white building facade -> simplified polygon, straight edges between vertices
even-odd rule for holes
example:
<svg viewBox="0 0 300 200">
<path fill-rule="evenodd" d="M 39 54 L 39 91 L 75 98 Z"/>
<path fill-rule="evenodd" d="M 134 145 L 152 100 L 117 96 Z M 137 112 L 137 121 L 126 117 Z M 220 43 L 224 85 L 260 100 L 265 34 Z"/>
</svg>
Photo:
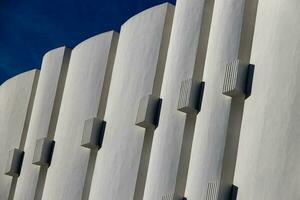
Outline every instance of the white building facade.
<svg viewBox="0 0 300 200">
<path fill-rule="evenodd" d="M 134 16 L 122 25 L 120 33 L 112 31 L 97 35 L 82 42 L 72 49 L 65 47 L 50 50 L 43 58 L 41 70 L 32 70 L 18 75 L 4 82 L 0 88 L 0 200 L 166 200 L 300 200 L 300 25 L 300 0 L 177 0 L 176 6 L 166 3 L 148 9 Z"/>
</svg>

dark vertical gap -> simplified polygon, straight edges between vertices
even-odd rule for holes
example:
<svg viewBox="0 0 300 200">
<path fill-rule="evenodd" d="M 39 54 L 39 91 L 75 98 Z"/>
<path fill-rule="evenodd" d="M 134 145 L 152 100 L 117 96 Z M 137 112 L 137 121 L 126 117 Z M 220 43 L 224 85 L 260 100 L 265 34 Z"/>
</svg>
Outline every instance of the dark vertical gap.
<svg viewBox="0 0 300 200">
<path fill-rule="evenodd" d="M 195 125 L 196 119 L 196 115 L 192 114 L 187 114 L 185 124 L 181 149 L 179 164 L 177 174 L 176 181 L 175 194 L 179 195 L 184 196 L 188 172 L 190 159 L 192 146 L 194 134 Z"/>
<path fill-rule="evenodd" d="M 89 199 L 90 189 L 92 181 L 93 174 L 96 161 L 97 155 L 97 151 L 99 150 L 91 150 L 90 153 L 88 166 L 86 175 L 85 180 L 84 187 L 82 195 L 82 200 L 87 200 Z"/>
<path fill-rule="evenodd" d="M 68 70 L 71 53 L 71 49 L 67 48 L 65 48 L 61 69 L 58 82 L 57 84 L 57 88 L 55 96 L 54 103 L 52 110 L 48 131 L 47 135 L 48 139 L 54 139 L 54 135 L 56 130 L 57 122 L 60 108 L 63 95 L 64 88 Z"/>
<path fill-rule="evenodd" d="M 183 196 L 185 191 L 186 184 L 189 166 L 193 141 L 196 119 L 196 115 L 191 114 L 187 114 L 185 124 L 182 141 L 181 148 L 179 163 L 176 179 L 175 194 Z"/>
<path fill-rule="evenodd" d="M 204 6 L 203 10 L 202 21 L 199 39 L 196 58 L 195 65 L 193 73 L 193 78 L 197 80 L 202 80 L 204 68 L 206 57 L 208 44 L 210 31 L 214 4 L 215 0 L 206 0 Z"/>
<path fill-rule="evenodd" d="M 97 117 L 103 120 L 105 113 L 106 109 L 107 101 L 109 90 L 111 79 L 113 69 L 115 58 L 117 47 L 118 45 L 119 33 L 113 32 L 112 35 L 111 48 L 110 46 L 109 56 L 107 62 L 107 67 L 105 73 L 101 95 L 99 106 L 97 114 Z"/>
<path fill-rule="evenodd" d="M 231 104 L 229 119 L 227 130 L 227 134 L 224 153 L 223 159 L 223 163 L 221 175 L 221 178 L 219 194 L 219 199 L 228 199 L 230 195 L 233 182 L 234 174 L 235 170 L 236 160 L 238 149 L 239 139 L 241 126 L 242 122 L 244 103 L 244 97 L 239 97 L 241 98 L 233 98 Z"/>
<path fill-rule="evenodd" d="M 164 20 L 165 20 L 163 32 L 163 36 L 160 47 L 158 60 L 157 61 L 157 66 L 155 74 L 153 87 L 152 94 L 155 96 L 159 97 L 160 95 L 162 84 L 165 67 L 169 44 L 170 39 L 171 35 L 172 24 L 174 15 L 174 6 L 170 4 L 167 4 L 167 8 L 166 15 Z"/>
<path fill-rule="evenodd" d="M 111 44 L 107 60 L 106 69 L 104 78 L 100 100 L 98 109 L 97 113 L 97 117 L 102 120 L 104 119 L 106 109 L 107 101 L 110 85 L 113 68 L 114 64 L 117 47 L 118 45 L 119 33 L 113 32 L 112 31 L 112 35 Z M 90 150 L 89 160 L 84 184 L 83 190 L 81 198 L 83 200 L 88 200 L 89 198 L 90 190 L 92 182 L 92 178 L 94 173 L 94 168 L 96 163 L 98 150 Z"/>
<path fill-rule="evenodd" d="M 24 150 L 24 148 L 28 131 L 29 125 L 30 120 L 33 106 L 36 92 L 38 82 L 40 71 L 38 70 L 36 70 L 34 77 L 31 93 L 29 102 L 25 119 L 25 121 L 22 132 L 21 137 L 21 139 L 19 147 L 20 150 Z"/>
<path fill-rule="evenodd" d="M 15 191 L 17 183 L 17 181 L 18 177 L 13 177 L 12 180 L 9 193 L 8 200 L 13 200 L 14 198 Z"/>
<path fill-rule="evenodd" d="M 236 162 L 237 156 L 240 133 L 242 121 L 244 105 L 245 97 L 250 94 L 246 94 L 246 96 L 232 98 L 230 111 L 228 124 L 226 134 L 226 140 L 223 158 L 222 165 L 221 177 L 220 182 L 218 199 L 221 200 L 225 199 L 229 199 L 233 182 Z M 240 44 L 239 48 L 238 59 L 248 63 L 250 62 L 251 52 L 257 12 L 258 0 L 245 0 L 243 19 L 243 24 L 242 24 Z"/>
<path fill-rule="evenodd" d="M 36 190 L 34 198 L 34 200 L 41 200 L 42 198 L 43 191 L 46 179 L 47 172 L 48 168 L 45 166 L 41 166 L 40 168 L 37 184 Z"/>
<path fill-rule="evenodd" d="M 150 157 L 152 144 L 153 141 L 154 129 L 146 129 L 144 138 L 142 150 L 138 172 L 135 190 L 134 196 L 133 200 L 142 200 L 143 198 L 145 186 L 147 175 Z"/>
<path fill-rule="evenodd" d="M 257 10 L 258 4 L 258 0 L 245 0 L 244 12 L 243 19 L 242 29 L 241 32 L 240 45 L 238 58 L 243 61 L 245 62 L 249 62 L 251 56 L 252 44 L 254 32 L 256 20 Z"/>
</svg>

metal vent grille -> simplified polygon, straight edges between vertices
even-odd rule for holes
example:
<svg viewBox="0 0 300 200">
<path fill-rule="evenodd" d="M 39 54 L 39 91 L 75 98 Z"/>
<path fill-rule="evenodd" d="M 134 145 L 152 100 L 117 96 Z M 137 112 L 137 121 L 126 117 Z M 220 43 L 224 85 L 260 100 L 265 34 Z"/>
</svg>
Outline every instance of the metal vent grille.
<svg viewBox="0 0 300 200">
<path fill-rule="evenodd" d="M 163 196 L 162 199 L 163 200 L 173 200 L 174 194 L 167 194 Z"/>
<path fill-rule="evenodd" d="M 180 94 L 178 102 L 178 110 L 179 110 L 185 113 L 192 114 L 196 114 L 200 111 L 201 107 L 205 83 L 204 82 L 200 82 L 196 80 L 190 79 L 182 81 L 180 90 Z"/>
<path fill-rule="evenodd" d="M 243 62 L 239 60 L 235 60 L 232 62 L 227 64 L 223 86 L 223 94 L 229 96 L 233 97 L 238 96 L 244 96 L 245 94 L 245 90 L 247 78 L 248 64 Z"/>
<path fill-rule="evenodd" d="M 193 80 L 192 79 L 188 79 L 188 80 L 183 81 L 181 85 L 180 94 L 178 103 L 178 107 L 180 108 L 185 107 L 189 105 L 189 97 L 191 92 L 192 82 Z"/>
<path fill-rule="evenodd" d="M 219 183 L 217 182 L 213 182 L 215 183 L 208 183 L 206 198 L 206 200 L 217 200 L 218 196 L 219 187 Z"/>
<path fill-rule="evenodd" d="M 223 88 L 223 92 L 225 93 L 235 89 L 237 80 L 238 68 L 239 64 L 239 60 L 236 60 L 231 63 L 227 64 L 226 69 L 225 78 Z"/>
<path fill-rule="evenodd" d="M 187 199 L 182 196 L 177 194 L 171 193 L 169 194 L 167 194 L 161 197 L 163 198 L 160 200 L 185 200 Z"/>
<path fill-rule="evenodd" d="M 146 95 L 148 96 L 144 96 L 140 101 L 136 121 L 136 125 L 145 128 L 155 128 L 158 126 L 159 120 L 160 112 L 162 101 L 162 99 L 153 95 Z"/>
</svg>

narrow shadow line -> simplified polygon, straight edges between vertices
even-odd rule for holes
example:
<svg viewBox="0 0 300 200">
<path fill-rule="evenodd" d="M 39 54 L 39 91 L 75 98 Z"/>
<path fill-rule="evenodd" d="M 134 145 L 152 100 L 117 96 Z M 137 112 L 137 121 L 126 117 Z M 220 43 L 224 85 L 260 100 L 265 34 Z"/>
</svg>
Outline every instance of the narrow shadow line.
<svg viewBox="0 0 300 200">
<path fill-rule="evenodd" d="M 81 200 L 87 200 L 89 199 L 90 191 L 92 180 L 92 179 L 94 172 L 95 165 L 98 151 L 96 150 L 91 150 L 90 153 L 88 166 L 86 175 L 85 180 L 82 196 Z"/>
<path fill-rule="evenodd" d="M 13 177 L 10 188 L 8 200 L 13 200 L 14 199 L 15 189 L 16 189 L 17 181 L 18 177 Z"/>
<path fill-rule="evenodd" d="M 188 114 L 187 113 L 185 124 L 181 149 L 179 164 L 176 179 L 175 194 L 179 195 L 184 196 L 186 185 L 188 172 L 190 160 L 192 145 L 194 136 L 194 132 L 196 119 L 196 115 Z"/>
<path fill-rule="evenodd" d="M 48 168 L 44 166 L 41 166 L 40 169 L 37 183 L 36 187 L 34 200 L 41 200 L 42 198 L 42 196 L 43 192 L 46 179 L 47 172 Z"/>
<path fill-rule="evenodd" d="M 221 177 L 220 181 L 219 198 L 217 199 L 228 199 L 230 195 L 233 182 L 234 175 L 237 156 L 239 140 L 242 121 L 244 104 L 244 98 L 233 98 L 231 104 L 228 126 L 227 131 L 226 141 L 223 160 L 222 167 Z"/>
<path fill-rule="evenodd" d="M 144 192 L 147 175 L 149 164 L 150 157 L 153 139 L 154 131 L 154 129 L 146 129 L 144 138 L 142 150 L 138 172 L 134 196 L 133 200 L 139 200 L 143 199 Z"/>
</svg>

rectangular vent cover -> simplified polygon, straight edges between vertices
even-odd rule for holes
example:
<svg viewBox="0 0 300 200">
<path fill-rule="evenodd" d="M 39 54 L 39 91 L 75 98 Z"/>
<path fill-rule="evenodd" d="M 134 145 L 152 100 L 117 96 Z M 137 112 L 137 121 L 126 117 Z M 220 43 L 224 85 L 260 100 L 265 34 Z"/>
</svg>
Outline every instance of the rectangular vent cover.
<svg viewBox="0 0 300 200">
<path fill-rule="evenodd" d="M 219 186 L 218 182 L 213 182 L 215 183 L 208 183 L 206 198 L 206 200 L 217 200 L 218 196 Z"/>
<path fill-rule="evenodd" d="M 81 146 L 91 149 L 97 150 L 101 148 L 104 136 L 105 131 L 106 123 L 105 121 L 95 117 L 93 118 L 87 119 L 84 124 L 83 134 L 81 142 Z"/>
<path fill-rule="evenodd" d="M 190 79 L 182 81 L 181 85 L 180 92 L 177 109 L 182 112 L 189 114 L 197 114 L 201 109 L 201 107 L 203 95 L 205 83 L 204 82 L 200 82 L 196 80 L 192 79 Z"/>
<path fill-rule="evenodd" d="M 227 64 L 226 67 L 225 76 L 223 86 L 223 94 L 232 97 L 242 96 L 245 95 L 245 90 L 247 77 L 248 65 L 250 65 L 239 60 L 236 60 L 232 62 Z"/>
<path fill-rule="evenodd" d="M 36 143 L 33 160 L 32 162 L 34 165 L 45 166 L 47 167 L 50 166 L 51 161 L 54 147 L 55 143 L 53 140 L 49 139 L 46 137 L 39 139 L 36 142 Z"/>
<path fill-rule="evenodd" d="M 140 100 L 140 102 L 136 119 L 136 125 L 145 128 L 149 128 L 154 129 L 158 126 L 160 114 L 162 99 L 153 95 L 147 95 Z"/>
<path fill-rule="evenodd" d="M 161 197 L 163 198 L 160 200 L 188 200 L 186 198 L 181 195 L 176 194 L 172 193 L 168 194 L 167 194 Z"/>
<path fill-rule="evenodd" d="M 24 151 L 20 150 L 15 148 L 15 149 L 10 150 L 9 153 L 6 167 L 5 174 L 9 176 L 16 177 L 18 177 L 20 174 L 22 166 L 24 154 Z"/>
</svg>

